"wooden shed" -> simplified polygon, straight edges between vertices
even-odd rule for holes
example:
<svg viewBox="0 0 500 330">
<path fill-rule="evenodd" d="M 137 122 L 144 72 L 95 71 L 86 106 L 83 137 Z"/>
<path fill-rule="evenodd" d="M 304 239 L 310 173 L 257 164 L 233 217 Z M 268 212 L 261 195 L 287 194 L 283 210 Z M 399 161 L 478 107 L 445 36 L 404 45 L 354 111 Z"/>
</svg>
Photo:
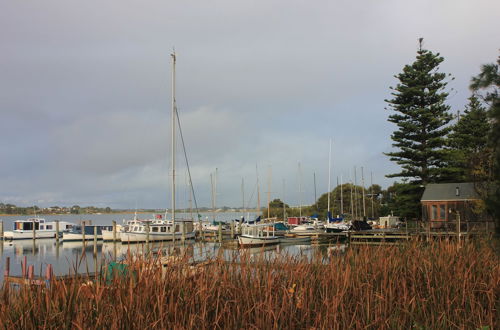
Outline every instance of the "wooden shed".
<svg viewBox="0 0 500 330">
<path fill-rule="evenodd" d="M 430 222 L 430 228 L 439 228 L 453 231 L 458 230 L 459 226 L 461 231 L 483 230 L 493 230 L 494 226 L 493 220 L 486 212 L 481 199 L 478 194 L 474 183 L 443 183 L 439 184 L 427 184 L 421 199 L 423 221 Z"/>
</svg>

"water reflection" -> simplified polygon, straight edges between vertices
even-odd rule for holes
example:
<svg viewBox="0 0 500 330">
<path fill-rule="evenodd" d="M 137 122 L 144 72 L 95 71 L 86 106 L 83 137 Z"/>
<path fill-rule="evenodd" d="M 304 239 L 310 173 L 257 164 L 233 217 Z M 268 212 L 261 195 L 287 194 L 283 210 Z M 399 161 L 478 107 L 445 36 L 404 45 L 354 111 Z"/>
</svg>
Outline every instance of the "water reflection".
<svg viewBox="0 0 500 330">
<path fill-rule="evenodd" d="M 21 275 L 21 261 L 26 257 L 29 265 L 34 265 L 36 270 L 42 274 L 47 264 L 52 264 L 55 273 L 59 275 L 77 272 L 97 272 L 106 261 L 126 259 L 127 255 L 144 256 L 148 254 L 148 249 L 145 243 L 141 244 L 123 244 L 116 242 L 89 241 L 85 242 L 60 242 L 53 239 L 44 239 L 40 240 L 23 240 L 0 242 L 0 278 L 2 280 L 6 257 L 10 257 L 10 267 L 12 275 Z M 191 241 L 181 242 L 150 242 L 149 250 L 152 256 L 174 256 L 197 262 L 212 258 L 221 257 L 229 261 L 237 262 L 243 258 L 249 257 L 252 261 L 259 257 L 268 260 L 290 256 L 311 260 L 315 254 L 320 254 L 324 260 L 334 256 L 343 254 L 346 250 L 346 245 L 339 244 L 323 246 L 316 246 L 308 244 L 300 245 L 294 245 L 282 244 L 270 246 L 239 249 L 233 244 L 223 245 L 216 243 L 204 243 Z"/>
</svg>

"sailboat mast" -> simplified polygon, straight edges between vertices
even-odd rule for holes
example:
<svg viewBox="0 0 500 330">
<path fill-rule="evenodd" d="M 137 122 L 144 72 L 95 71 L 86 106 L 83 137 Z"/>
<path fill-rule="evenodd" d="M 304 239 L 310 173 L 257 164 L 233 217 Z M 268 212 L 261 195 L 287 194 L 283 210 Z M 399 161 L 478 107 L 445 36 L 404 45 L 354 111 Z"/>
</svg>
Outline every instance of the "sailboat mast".
<svg viewBox="0 0 500 330">
<path fill-rule="evenodd" d="M 260 201 L 260 192 L 259 177 L 257 164 L 256 163 L 256 167 L 257 183 L 257 215 L 260 215 L 261 210 Z"/>
<path fill-rule="evenodd" d="M 268 215 L 267 218 L 270 219 L 270 197 L 271 191 L 270 193 L 271 187 L 271 185 L 272 169 L 270 165 L 268 171 L 268 185 L 267 202 L 267 211 Z"/>
<path fill-rule="evenodd" d="M 366 209 L 365 194 L 365 190 L 364 173 L 364 169 L 362 165 L 361 169 L 362 181 L 362 192 L 363 210 L 363 217 L 366 218 Z"/>
<path fill-rule="evenodd" d="M 327 209 L 329 215 L 330 209 L 330 201 L 331 183 L 331 149 L 332 141 L 330 138 L 329 145 L 329 152 L 328 171 L 328 196 Z M 327 219 L 327 223 L 329 220 L 330 219 Z"/>
<path fill-rule="evenodd" d="M 301 170 L 301 166 L 299 161 L 298 165 L 299 177 L 299 217 L 302 217 L 302 189 L 301 185 L 302 183 Z"/>
<path fill-rule="evenodd" d="M 172 193 L 172 221 L 174 225 L 175 223 L 176 202 L 175 195 L 175 149 L 176 143 L 175 145 L 176 125 L 175 126 L 176 118 L 176 100 L 175 96 L 176 90 L 176 56 L 175 51 L 171 54 L 172 62 L 172 125 L 171 129 L 172 133 L 171 139 L 172 143 L 171 147 L 172 175 L 172 187 L 171 185 Z"/>
<path fill-rule="evenodd" d="M 341 217 L 343 217 L 343 212 L 344 214 L 343 207 L 343 178 L 341 173 L 340 182 L 340 189 L 341 187 L 340 195 L 341 203 L 340 207 Z"/>
</svg>

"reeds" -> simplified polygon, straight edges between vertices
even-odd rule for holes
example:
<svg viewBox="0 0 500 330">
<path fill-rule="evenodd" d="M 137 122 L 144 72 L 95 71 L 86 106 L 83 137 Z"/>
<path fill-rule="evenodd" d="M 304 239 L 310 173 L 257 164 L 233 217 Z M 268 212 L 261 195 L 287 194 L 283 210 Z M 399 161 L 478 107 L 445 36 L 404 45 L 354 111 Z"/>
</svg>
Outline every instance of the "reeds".
<svg viewBox="0 0 500 330">
<path fill-rule="evenodd" d="M 348 249 L 344 254 L 330 256 L 318 253 L 311 259 L 283 255 L 272 259 L 241 257 L 236 263 L 215 259 L 203 266 L 189 267 L 180 261 L 163 268 L 156 258 L 131 260 L 128 274 L 110 281 L 103 280 L 86 283 L 81 278 L 72 282 L 52 281 L 49 288 L 30 286 L 8 291 L 5 286 L 0 293 L 0 326 L 7 328 L 193 328 L 201 329 L 228 328 L 234 329 L 311 328 L 345 329 L 356 328 L 474 328 L 499 328 L 498 313 L 499 308 L 500 268 L 499 257 L 489 243 L 467 242 L 461 244 L 441 242 L 427 244 L 414 242 L 400 247 L 384 247 L 362 246 Z"/>
</svg>

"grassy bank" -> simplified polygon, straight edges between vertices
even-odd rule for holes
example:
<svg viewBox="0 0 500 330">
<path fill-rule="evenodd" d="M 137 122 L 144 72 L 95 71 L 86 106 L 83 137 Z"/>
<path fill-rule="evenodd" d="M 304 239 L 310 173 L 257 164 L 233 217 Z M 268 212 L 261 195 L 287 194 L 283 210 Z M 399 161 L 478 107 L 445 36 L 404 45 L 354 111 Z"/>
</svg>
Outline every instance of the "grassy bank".
<svg viewBox="0 0 500 330">
<path fill-rule="evenodd" d="M 500 265 L 498 255 L 488 243 L 463 243 L 460 247 L 455 243 L 440 242 L 431 244 L 415 243 L 400 247 L 361 247 L 349 249 L 345 254 L 326 257 L 319 254 L 311 261 L 304 258 L 284 256 L 271 261 L 257 258 L 243 257 L 240 263 L 230 263 L 218 260 L 196 271 L 180 267 L 168 267 L 161 273 L 155 260 L 132 262 L 135 276 L 126 276 L 107 284 L 103 281 L 93 284 L 53 282 L 50 288 L 26 287 L 16 290 L 3 288 L 0 294 L 0 326 L 11 328 L 57 327 L 74 328 L 256 328 L 260 329 L 279 328 L 441 328 L 499 328 L 498 317 L 500 281 Z"/>
</svg>

